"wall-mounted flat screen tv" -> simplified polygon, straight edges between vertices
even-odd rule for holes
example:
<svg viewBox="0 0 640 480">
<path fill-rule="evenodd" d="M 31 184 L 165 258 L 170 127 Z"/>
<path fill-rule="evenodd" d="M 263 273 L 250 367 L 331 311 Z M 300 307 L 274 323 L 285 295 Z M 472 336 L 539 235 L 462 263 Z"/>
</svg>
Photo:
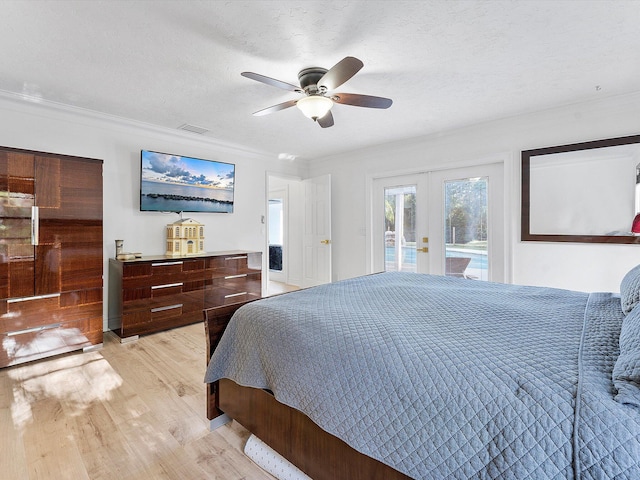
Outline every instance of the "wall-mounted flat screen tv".
<svg viewBox="0 0 640 480">
<path fill-rule="evenodd" d="M 163 153 L 145 150 L 141 150 L 140 211 L 194 212 L 232 213 L 234 201 L 235 164 Z"/>
</svg>

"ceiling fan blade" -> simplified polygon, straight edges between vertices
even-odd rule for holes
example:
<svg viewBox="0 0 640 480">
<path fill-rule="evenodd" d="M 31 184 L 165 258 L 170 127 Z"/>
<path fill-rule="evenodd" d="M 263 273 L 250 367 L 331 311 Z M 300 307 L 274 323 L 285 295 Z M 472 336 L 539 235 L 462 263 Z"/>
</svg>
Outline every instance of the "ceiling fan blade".
<svg viewBox="0 0 640 480">
<path fill-rule="evenodd" d="M 346 93 L 336 93 L 330 97 L 334 102 L 342 104 L 362 107 L 386 109 L 392 105 L 392 100 L 387 98 L 374 96 Z"/>
<path fill-rule="evenodd" d="M 334 125 L 334 121 L 333 116 L 330 110 L 324 116 L 318 119 L 317 118 L 317 122 L 322 128 L 326 128 L 330 127 Z"/>
<path fill-rule="evenodd" d="M 247 78 L 254 80 L 279 88 L 300 93 L 304 93 L 300 87 L 278 80 L 266 76 L 251 72 L 242 72 L 241 75 Z"/>
<path fill-rule="evenodd" d="M 328 91 L 333 90 L 344 83 L 355 75 L 363 66 L 363 62 L 355 57 L 346 57 L 326 72 L 318 82 L 317 84 L 319 88 L 323 87 Z"/>
<path fill-rule="evenodd" d="M 252 114 L 255 116 L 261 116 L 269 114 L 278 111 L 294 106 L 297 102 L 297 100 L 291 100 L 257 111 Z"/>
</svg>

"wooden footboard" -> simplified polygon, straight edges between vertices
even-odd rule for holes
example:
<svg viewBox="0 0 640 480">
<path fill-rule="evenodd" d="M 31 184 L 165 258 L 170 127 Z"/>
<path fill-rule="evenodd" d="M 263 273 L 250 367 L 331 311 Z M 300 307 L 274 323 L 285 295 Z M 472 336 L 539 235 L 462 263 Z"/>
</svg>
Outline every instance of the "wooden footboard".
<svg viewBox="0 0 640 480">
<path fill-rule="evenodd" d="M 225 414 L 238 422 L 307 474 L 314 480 L 334 480 L 339 479 L 362 480 L 408 480 L 407 476 L 378 461 L 358 452 L 336 437 L 322 430 L 305 415 L 297 410 L 280 403 L 268 392 L 264 390 L 240 386 L 228 379 L 224 379 L 207 385 L 207 417 L 211 420 Z M 204 310 L 204 321 L 207 340 L 207 363 L 228 322 L 235 311 L 242 306 L 246 302 Z"/>
<path fill-rule="evenodd" d="M 236 310 L 248 302 L 241 302 L 203 310 L 207 349 L 206 358 L 207 366 L 211 356 L 217 345 L 226 327 Z M 212 420 L 224 414 L 219 408 L 218 391 L 218 382 L 207 384 L 207 419 Z"/>
<path fill-rule="evenodd" d="M 339 479 L 362 480 L 406 480 L 410 478 L 386 465 L 355 450 L 338 438 L 324 431 L 301 412 L 278 402 L 268 391 L 240 386 L 228 379 L 222 379 L 219 383 L 219 408 L 299 468 L 314 480 L 334 480 Z"/>
</svg>

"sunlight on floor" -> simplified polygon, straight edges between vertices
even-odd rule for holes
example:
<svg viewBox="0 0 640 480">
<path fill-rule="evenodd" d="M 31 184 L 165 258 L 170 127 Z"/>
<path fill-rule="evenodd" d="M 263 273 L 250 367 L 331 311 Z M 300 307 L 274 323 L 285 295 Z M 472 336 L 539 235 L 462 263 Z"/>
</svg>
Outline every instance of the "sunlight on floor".
<svg viewBox="0 0 640 480">
<path fill-rule="evenodd" d="M 13 368 L 6 373 L 15 383 L 13 387 L 13 401 L 11 407 L 13 421 L 16 428 L 21 429 L 33 421 L 32 405 L 42 400 L 54 399 L 60 402 L 68 411 L 73 416 L 82 414 L 91 404 L 97 401 L 110 399 L 113 391 L 122 385 L 122 379 L 99 352 L 89 352 L 81 354 L 74 354 L 63 356 L 43 362 L 36 362 Z"/>
<path fill-rule="evenodd" d="M 278 294 L 298 290 L 300 289 L 300 287 L 279 282 L 269 281 L 267 287 L 267 291 L 265 296 L 275 295 Z"/>
</svg>

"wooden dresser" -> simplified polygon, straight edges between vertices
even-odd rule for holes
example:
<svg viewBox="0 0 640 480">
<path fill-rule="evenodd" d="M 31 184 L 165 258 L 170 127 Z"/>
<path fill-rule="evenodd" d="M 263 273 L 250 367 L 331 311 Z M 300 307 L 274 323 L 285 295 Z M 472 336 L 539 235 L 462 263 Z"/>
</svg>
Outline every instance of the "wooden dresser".
<svg viewBox="0 0 640 480">
<path fill-rule="evenodd" d="M 102 165 L 102 160 L 90 159 L 0 147 L 0 368 L 75 350 L 93 348 L 103 343 L 103 330 Z"/>
<path fill-rule="evenodd" d="M 109 328 L 123 339 L 133 339 L 140 335 L 202 321 L 204 309 L 245 302 L 262 297 L 262 252 L 238 251 L 215 252 L 185 257 L 154 256 L 122 261 L 110 259 L 110 277 Z"/>
</svg>

